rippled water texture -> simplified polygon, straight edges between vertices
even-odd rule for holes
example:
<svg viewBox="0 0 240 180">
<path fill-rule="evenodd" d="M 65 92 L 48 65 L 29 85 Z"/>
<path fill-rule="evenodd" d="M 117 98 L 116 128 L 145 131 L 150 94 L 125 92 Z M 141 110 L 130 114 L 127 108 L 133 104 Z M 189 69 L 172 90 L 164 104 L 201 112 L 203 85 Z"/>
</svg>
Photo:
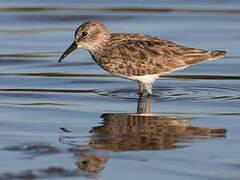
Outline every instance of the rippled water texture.
<svg viewBox="0 0 240 180">
<path fill-rule="evenodd" d="M 229 0 L 215 1 L 211 0 L 195 1 L 191 0 L 149 1 L 113 1 L 43 0 L 39 1 L 21 0 L 0 0 L 0 117 L 0 180 L 25 179 L 93 179 L 181 179 L 185 180 L 206 179 L 239 179 L 240 175 L 239 145 L 240 111 L 240 55 L 239 51 L 240 43 L 240 1 Z M 62 64 L 57 63 L 59 56 L 72 42 L 75 28 L 87 20 L 96 20 L 105 24 L 111 32 L 143 33 L 161 37 L 183 45 L 205 49 L 217 49 L 229 51 L 225 58 L 207 62 L 165 75 L 154 82 L 153 89 L 153 97 L 138 98 L 136 84 L 130 81 L 115 77 L 103 71 L 91 58 L 86 50 L 78 50 L 68 56 Z"/>
</svg>

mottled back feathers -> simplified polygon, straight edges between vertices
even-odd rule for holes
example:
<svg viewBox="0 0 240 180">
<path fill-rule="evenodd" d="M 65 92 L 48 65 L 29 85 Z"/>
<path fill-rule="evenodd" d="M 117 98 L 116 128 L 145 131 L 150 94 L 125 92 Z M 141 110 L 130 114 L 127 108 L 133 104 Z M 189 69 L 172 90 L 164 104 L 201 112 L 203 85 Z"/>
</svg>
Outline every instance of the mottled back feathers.
<svg viewBox="0 0 240 180">
<path fill-rule="evenodd" d="M 160 74 L 169 72 L 186 67 L 190 65 L 197 64 L 204 61 L 213 59 L 223 57 L 226 51 L 208 51 L 204 50 L 185 47 L 163 39 L 157 37 L 153 37 L 148 35 L 138 34 L 118 33 L 114 33 L 106 44 L 101 50 L 96 53 L 93 53 L 93 57 L 100 66 L 106 70 L 114 74 L 121 74 L 127 76 L 141 76 L 149 74 Z"/>
</svg>

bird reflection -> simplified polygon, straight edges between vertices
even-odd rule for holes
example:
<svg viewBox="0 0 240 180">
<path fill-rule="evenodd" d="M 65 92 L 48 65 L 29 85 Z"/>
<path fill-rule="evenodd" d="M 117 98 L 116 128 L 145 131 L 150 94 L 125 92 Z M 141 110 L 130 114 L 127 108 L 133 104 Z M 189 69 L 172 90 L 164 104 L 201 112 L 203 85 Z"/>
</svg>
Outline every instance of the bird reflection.
<svg viewBox="0 0 240 180">
<path fill-rule="evenodd" d="M 108 156 L 99 155 L 94 151 L 99 150 L 110 150 L 116 152 L 138 150 L 160 150 L 184 148 L 189 141 L 216 138 L 224 138 L 226 134 L 226 129 L 222 128 L 216 128 L 196 127 L 189 124 L 191 118 L 172 116 L 164 116 L 151 113 L 151 97 L 146 98 L 144 103 L 142 98 L 138 98 L 137 113 L 104 113 L 101 117 L 103 120 L 100 126 L 93 127 L 90 131 L 91 135 L 88 145 L 75 148 L 75 156 L 78 160 L 77 165 L 79 169 L 94 173 L 98 173 L 103 170 L 103 166 L 108 160 Z"/>
<path fill-rule="evenodd" d="M 98 173 L 102 171 L 105 168 L 101 165 L 104 164 L 108 161 L 108 157 L 106 156 L 97 155 L 92 153 L 81 153 L 77 152 L 79 153 L 75 153 L 75 157 L 77 157 L 79 159 L 76 163 L 79 169 L 93 173 Z"/>
<path fill-rule="evenodd" d="M 96 149 L 105 149 L 114 151 L 119 152 L 119 151 L 142 150 L 158 150 L 173 149 L 182 148 L 186 145 L 180 145 L 179 143 L 183 143 L 190 140 L 199 140 L 209 138 L 225 137 L 226 129 L 220 128 L 216 128 L 196 127 L 189 125 L 190 118 L 171 116 L 162 116 L 151 113 L 151 97 L 147 97 L 145 105 L 140 97 L 138 101 L 137 113 L 133 114 L 119 113 L 112 113 L 102 114 L 103 121 L 102 125 L 92 128 L 91 133 L 99 135 L 97 136 L 92 136 L 90 143 L 91 148 Z"/>
</svg>

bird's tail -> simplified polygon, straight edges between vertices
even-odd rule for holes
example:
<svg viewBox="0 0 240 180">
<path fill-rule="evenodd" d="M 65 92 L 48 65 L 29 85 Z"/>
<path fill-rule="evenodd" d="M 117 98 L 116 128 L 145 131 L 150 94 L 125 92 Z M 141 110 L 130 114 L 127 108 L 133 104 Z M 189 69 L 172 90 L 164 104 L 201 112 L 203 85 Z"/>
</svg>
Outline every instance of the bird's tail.
<svg viewBox="0 0 240 180">
<path fill-rule="evenodd" d="M 185 51 L 184 56 L 184 62 L 188 65 L 192 65 L 200 63 L 208 60 L 212 60 L 224 57 L 226 53 L 226 51 L 215 50 L 209 51 L 198 49 L 189 48 L 189 51 Z"/>
<path fill-rule="evenodd" d="M 216 50 L 212 50 L 214 51 L 210 51 L 210 59 L 208 60 L 214 60 L 215 59 L 224 57 L 226 53 L 226 51 Z"/>
</svg>

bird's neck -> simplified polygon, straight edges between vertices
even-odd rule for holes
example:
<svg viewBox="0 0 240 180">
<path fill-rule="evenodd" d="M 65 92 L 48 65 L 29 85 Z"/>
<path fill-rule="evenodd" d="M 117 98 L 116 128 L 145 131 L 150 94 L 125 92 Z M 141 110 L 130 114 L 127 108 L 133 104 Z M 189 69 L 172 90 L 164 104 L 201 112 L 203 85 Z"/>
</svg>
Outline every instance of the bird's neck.
<svg viewBox="0 0 240 180">
<path fill-rule="evenodd" d="M 92 48 L 88 48 L 88 50 L 94 59 L 97 60 L 101 57 L 104 56 L 106 47 L 107 47 L 108 42 L 107 40 L 105 41 L 100 41 L 102 42 L 97 44 Z"/>
</svg>

